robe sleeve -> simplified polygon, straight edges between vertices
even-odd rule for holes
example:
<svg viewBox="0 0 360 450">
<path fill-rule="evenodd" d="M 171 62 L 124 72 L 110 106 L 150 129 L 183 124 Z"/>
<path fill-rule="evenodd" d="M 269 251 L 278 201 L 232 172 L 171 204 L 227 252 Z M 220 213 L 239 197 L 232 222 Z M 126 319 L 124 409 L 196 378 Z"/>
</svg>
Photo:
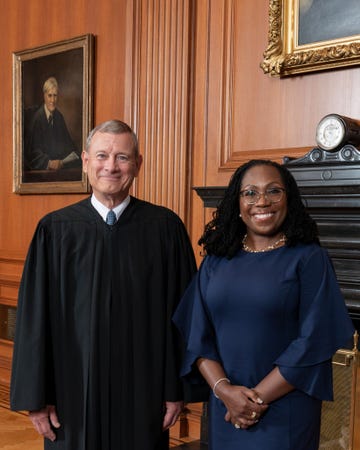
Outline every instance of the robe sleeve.
<svg viewBox="0 0 360 450">
<path fill-rule="evenodd" d="M 166 401 L 176 401 L 185 397 L 191 397 L 192 395 L 186 388 L 179 378 L 179 372 L 181 363 L 182 345 L 181 341 L 172 321 L 172 317 L 177 306 L 185 290 L 189 284 L 196 271 L 196 263 L 192 247 L 186 230 L 181 221 L 175 231 L 168 238 L 171 242 L 169 247 L 168 264 L 168 278 L 166 281 L 168 288 L 167 311 L 167 316 L 166 361 L 166 369 L 164 397 Z"/>
<path fill-rule="evenodd" d="M 32 241 L 25 263 L 19 291 L 12 370 L 10 396 L 11 410 L 37 410 L 48 404 L 55 404 L 55 397 L 53 385 L 53 369 L 50 345 L 50 319 L 48 313 L 49 290 L 48 257 L 46 250 L 46 234 L 43 227 L 39 224 Z"/>
<path fill-rule="evenodd" d="M 198 272 L 187 289 L 175 314 L 173 319 L 182 336 L 186 346 L 181 372 L 181 376 L 190 382 L 196 384 L 200 384 L 205 383 L 197 368 L 195 363 L 197 359 L 201 357 L 217 361 L 221 361 L 217 348 L 215 335 L 204 300 L 205 293 L 207 289 L 209 278 L 209 258 L 206 256 Z"/>
<path fill-rule="evenodd" d="M 323 400 L 332 400 L 332 377 L 331 358 L 339 348 L 350 346 L 354 328 L 348 314 L 344 300 L 337 282 L 332 264 L 326 250 L 320 247 L 316 247 L 309 257 L 304 261 L 299 269 L 300 288 L 299 311 L 299 328 L 298 337 L 292 341 L 282 354 L 276 359 L 275 363 L 286 380 L 298 389 L 310 395 Z"/>
</svg>

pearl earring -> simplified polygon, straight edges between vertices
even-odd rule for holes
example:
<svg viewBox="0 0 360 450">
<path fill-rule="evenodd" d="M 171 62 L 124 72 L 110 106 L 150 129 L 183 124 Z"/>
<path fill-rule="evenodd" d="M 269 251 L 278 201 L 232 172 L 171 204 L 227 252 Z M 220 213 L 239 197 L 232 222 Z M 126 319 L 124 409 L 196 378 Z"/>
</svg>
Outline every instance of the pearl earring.
<svg viewBox="0 0 360 450">
<path fill-rule="evenodd" d="M 242 217 L 240 212 L 239 217 L 241 218 Z"/>
</svg>

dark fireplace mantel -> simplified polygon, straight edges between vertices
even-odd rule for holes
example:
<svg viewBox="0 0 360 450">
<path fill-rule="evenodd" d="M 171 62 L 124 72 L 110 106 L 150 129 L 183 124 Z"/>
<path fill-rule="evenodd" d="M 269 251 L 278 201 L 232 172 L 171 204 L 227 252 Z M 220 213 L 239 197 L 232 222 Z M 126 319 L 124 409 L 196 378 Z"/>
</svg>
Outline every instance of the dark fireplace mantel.
<svg viewBox="0 0 360 450">
<path fill-rule="evenodd" d="M 283 164 L 290 170 L 297 182 L 304 202 L 309 212 L 318 224 L 321 244 L 327 248 L 332 259 L 341 288 L 350 314 L 359 332 L 360 330 L 360 151 L 351 145 L 347 145 L 335 152 L 326 152 L 316 147 L 301 158 L 295 159 L 284 157 Z M 226 188 L 222 186 L 196 187 L 194 189 L 202 199 L 205 207 L 215 208 L 223 196 Z"/>
</svg>

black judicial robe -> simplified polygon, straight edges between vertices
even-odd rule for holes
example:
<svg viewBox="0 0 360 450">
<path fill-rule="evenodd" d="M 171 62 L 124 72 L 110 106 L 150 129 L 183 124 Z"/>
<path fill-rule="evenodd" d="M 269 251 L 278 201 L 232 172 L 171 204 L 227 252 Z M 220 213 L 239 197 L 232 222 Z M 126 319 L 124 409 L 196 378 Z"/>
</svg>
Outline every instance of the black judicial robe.
<svg viewBox="0 0 360 450">
<path fill-rule="evenodd" d="M 42 170 L 46 169 L 50 160 L 62 160 L 73 152 L 78 153 L 76 146 L 71 137 L 66 124 L 64 117 L 58 109 L 53 110 L 53 125 L 49 125 L 43 105 L 35 112 L 34 117 L 28 127 L 28 131 L 29 135 L 26 139 L 25 166 L 29 170 Z M 80 158 L 66 167 L 81 167 Z"/>
<path fill-rule="evenodd" d="M 182 388 L 179 376 L 181 354 L 179 341 L 171 320 L 175 307 L 196 269 L 192 248 L 185 227 L 179 218 L 169 210 L 131 197 L 131 202 L 115 225 L 108 226 L 91 205 L 90 198 L 47 215 L 39 222 L 28 253 L 20 287 L 11 386 L 11 409 L 16 410 L 37 410 L 48 404 L 55 404 L 61 425 L 54 444 L 45 438 L 45 449 L 88 450 L 158 450 L 168 448 L 168 434 L 162 432 L 163 402 L 182 400 Z"/>
</svg>

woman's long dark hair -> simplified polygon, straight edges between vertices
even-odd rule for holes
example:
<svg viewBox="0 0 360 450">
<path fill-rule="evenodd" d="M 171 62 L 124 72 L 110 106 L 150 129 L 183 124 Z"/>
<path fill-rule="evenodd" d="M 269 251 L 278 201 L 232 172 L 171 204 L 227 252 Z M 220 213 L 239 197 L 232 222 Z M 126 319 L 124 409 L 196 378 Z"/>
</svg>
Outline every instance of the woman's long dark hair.
<svg viewBox="0 0 360 450">
<path fill-rule="evenodd" d="M 275 167 L 279 172 L 283 181 L 286 192 L 287 200 L 287 214 L 282 226 L 282 230 L 286 237 L 286 246 L 294 246 L 299 243 L 319 243 L 317 226 L 315 221 L 308 214 L 302 201 L 298 187 L 294 178 L 288 169 L 272 160 L 258 160 L 251 160 L 238 168 L 232 176 L 223 198 L 213 215 L 213 219 L 205 226 L 204 232 L 198 243 L 203 246 L 206 253 L 218 256 L 224 256 L 231 259 L 242 246 L 242 240 L 246 232 L 246 226 L 240 217 L 239 196 L 244 175 L 251 168 L 255 166 L 264 165 Z"/>
</svg>

